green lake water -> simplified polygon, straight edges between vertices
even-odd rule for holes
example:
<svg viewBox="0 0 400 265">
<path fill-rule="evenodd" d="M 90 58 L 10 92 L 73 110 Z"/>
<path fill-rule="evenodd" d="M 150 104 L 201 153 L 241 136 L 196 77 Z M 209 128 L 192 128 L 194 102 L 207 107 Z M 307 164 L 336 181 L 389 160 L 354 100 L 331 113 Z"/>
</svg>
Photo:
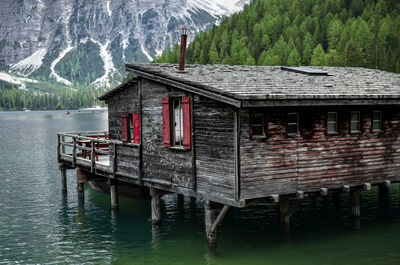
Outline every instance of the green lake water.
<svg viewBox="0 0 400 265">
<path fill-rule="evenodd" d="M 400 208 L 399 185 L 392 185 L 388 194 L 380 196 L 376 187 L 369 191 L 362 192 L 360 221 L 356 222 L 348 217 L 348 196 L 344 193 L 338 201 L 330 197 L 311 196 L 292 218 L 290 235 L 280 232 L 278 206 L 273 204 L 242 209 L 231 209 L 218 230 L 218 249 L 216 254 L 210 254 L 204 241 L 203 202 L 185 198 L 184 206 L 178 206 L 176 196 L 163 196 L 163 221 L 160 229 L 153 229 L 150 220 L 150 202 L 120 199 L 121 209 L 117 214 L 111 211 L 109 196 L 86 188 L 84 201 L 78 200 L 74 171 L 68 171 L 68 195 L 62 196 L 56 149 L 56 133 L 63 131 L 107 130 L 107 114 L 77 113 L 66 115 L 62 112 L 28 112 L 24 113 L 0 113 L 0 264 L 216 264 L 270 264 L 323 265 L 344 264 L 400 264 Z"/>
</svg>

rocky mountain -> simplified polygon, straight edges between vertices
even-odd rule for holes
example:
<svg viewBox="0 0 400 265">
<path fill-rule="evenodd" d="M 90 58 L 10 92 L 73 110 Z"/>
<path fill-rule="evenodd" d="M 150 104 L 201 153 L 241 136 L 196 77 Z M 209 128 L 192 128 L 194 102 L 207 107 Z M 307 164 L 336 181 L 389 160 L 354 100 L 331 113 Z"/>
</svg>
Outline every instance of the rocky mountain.
<svg viewBox="0 0 400 265">
<path fill-rule="evenodd" d="M 251 0 L 112 0 L 2 0 L 0 4 L 0 70 L 14 73 L 37 79 L 52 79 L 68 85 L 77 84 L 87 84 L 109 85 L 111 80 L 120 80 L 124 74 L 124 63 L 142 62 L 149 62 L 179 40 L 179 29 L 185 24 L 189 29 L 189 41 L 198 33 L 218 23 L 225 17 L 242 9 Z"/>
</svg>

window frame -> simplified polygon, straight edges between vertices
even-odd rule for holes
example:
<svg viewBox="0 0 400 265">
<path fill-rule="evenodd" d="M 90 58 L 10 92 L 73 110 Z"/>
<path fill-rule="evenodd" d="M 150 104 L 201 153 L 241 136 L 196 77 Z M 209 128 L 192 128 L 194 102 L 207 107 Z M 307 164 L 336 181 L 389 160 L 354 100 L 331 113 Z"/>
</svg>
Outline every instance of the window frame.
<svg viewBox="0 0 400 265">
<path fill-rule="evenodd" d="M 191 96 L 184 96 L 173 95 L 166 97 L 162 97 L 162 101 L 163 137 L 163 144 L 166 148 L 185 151 L 189 151 L 192 149 L 193 139 L 192 130 L 193 111 L 192 106 L 193 104 Z M 180 112 L 179 116 L 180 120 L 177 124 L 180 123 L 180 130 L 181 140 L 177 142 L 176 139 L 176 131 L 177 133 L 175 122 L 176 117 L 175 106 L 180 106 Z"/>
<path fill-rule="evenodd" d="M 350 122 L 349 124 L 350 134 L 361 134 L 362 132 L 361 115 L 361 111 L 350 111 Z M 353 130 L 352 127 L 353 122 L 356 122 L 352 120 L 353 116 L 353 113 L 358 113 L 358 128 L 357 130 Z"/>
<path fill-rule="evenodd" d="M 336 111 L 328 111 L 326 115 L 326 127 L 327 135 L 337 135 L 339 134 L 338 127 L 338 112 Z M 329 114 L 335 114 L 335 122 L 329 121 Z M 334 131 L 330 131 L 329 128 L 329 124 L 331 124 L 334 123 L 335 125 L 335 129 Z"/>
<path fill-rule="evenodd" d="M 183 111 L 182 98 L 180 97 L 170 97 L 171 104 L 170 105 L 170 130 L 171 138 L 170 147 L 172 148 L 183 149 L 183 142 L 184 134 L 183 130 L 184 125 L 183 116 Z M 179 107 L 180 112 L 179 116 L 180 120 L 179 122 L 181 127 L 180 128 L 179 133 L 180 131 L 180 138 L 181 136 L 180 144 L 177 144 L 176 139 L 176 132 L 177 134 L 175 120 L 176 119 L 175 106 L 175 102 L 179 102 L 180 109 Z"/>
<path fill-rule="evenodd" d="M 266 126 L 265 118 L 265 114 L 260 112 L 250 113 L 250 138 L 253 139 L 257 140 L 258 139 L 265 139 L 266 137 L 266 131 L 265 124 Z M 254 135 L 253 131 L 254 133 L 253 127 L 261 127 L 262 129 L 262 134 L 260 134 Z M 258 117 L 262 117 L 262 123 L 260 124 L 255 124 L 254 122 L 254 118 L 258 116 Z"/>
<path fill-rule="evenodd" d="M 372 132 L 382 132 L 383 130 L 383 126 L 382 111 L 380 110 L 376 111 L 372 111 L 371 122 L 371 126 Z M 379 122 L 379 129 L 375 129 L 374 126 L 374 122 Z M 374 118 L 374 114 L 376 113 L 379 113 L 379 120 L 375 120 Z"/>
<path fill-rule="evenodd" d="M 134 141 L 134 130 L 133 126 L 134 128 L 133 119 L 133 113 L 127 113 L 127 128 L 128 132 L 127 133 L 128 137 L 128 141 L 129 143 L 133 143 Z"/>
<path fill-rule="evenodd" d="M 300 120 L 299 115 L 300 117 L 299 112 L 288 112 L 286 115 L 286 133 L 288 137 L 298 137 L 300 135 L 299 120 Z M 288 119 L 289 115 L 293 115 L 294 113 L 296 116 L 296 123 L 289 123 Z M 289 133 L 288 130 L 289 125 L 296 125 L 296 133 Z"/>
</svg>

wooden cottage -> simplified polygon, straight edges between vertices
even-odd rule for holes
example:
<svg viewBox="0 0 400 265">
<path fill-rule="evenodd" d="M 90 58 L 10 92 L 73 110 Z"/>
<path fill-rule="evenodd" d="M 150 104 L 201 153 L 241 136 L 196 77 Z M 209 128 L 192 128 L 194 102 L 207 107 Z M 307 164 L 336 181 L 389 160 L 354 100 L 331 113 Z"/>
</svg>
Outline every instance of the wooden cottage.
<svg viewBox="0 0 400 265">
<path fill-rule="evenodd" d="M 110 180 L 112 197 L 116 205 L 116 183 L 129 183 L 144 190 L 150 189 L 153 209 L 153 222 L 160 220 L 159 199 L 162 194 L 172 192 L 205 200 L 206 232 L 210 243 L 215 242 L 216 227 L 223 218 L 230 206 L 243 207 L 257 202 L 272 201 L 281 203 L 282 222 L 289 222 L 289 198 L 301 200 L 309 193 L 320 193 L 325 196 L 330 190 L 351 192 L 353 215 L 359 215 L 359 191 L 378 184 L 387 186 L 400 180 L 400 75 L 371 69 L 330 67 L 281 67 L 202 65 L 187 65 L 184 71 L 179 71 L 177 65 L 161 64 L 127 65 L 126 69 L 137 77 L 108 92 L 100 98 L 109 105 L 109 130 L 104 139 L 88 134 L 59 134 L 59 160 L 62 168 L 78 168 L 83 172 L 88 172 L 93 178 Z M 223 207 L 217 218 L 215 211 L 219 204 Z M 88 145 L 79 144 L 82 140 L 90 141 Z M 65 146 L 71 147 L 72 151 L 65 151 Z M 82 158 L 82 152 L 89 154 L 86 158 Z M 64 139 L 71 136 L 71 142 Z"/>
</svg>

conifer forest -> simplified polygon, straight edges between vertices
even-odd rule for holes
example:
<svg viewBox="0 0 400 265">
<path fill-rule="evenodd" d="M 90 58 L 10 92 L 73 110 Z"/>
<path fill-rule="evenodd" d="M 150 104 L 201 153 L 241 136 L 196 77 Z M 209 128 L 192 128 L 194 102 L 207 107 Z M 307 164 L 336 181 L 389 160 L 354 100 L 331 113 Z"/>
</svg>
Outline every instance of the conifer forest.
<svg viewBox="0 0 400 265">
<path fill-rule="evenodd" d="M 250 5 L 245 7 L 243 11 L 232 16 L 210 30 L 200 34 L 190 43 L 187 53 L 187 62 L 195 64 L 268 65 L 291 65 L 334 66 L 364 67 L 400 73 L 400 2 L 395 0 L 270 0 L 256 0 Z M 179 56 L 179 46 L 177 45 L 154 61 L 160 63 L 177 63 Z"/>
</svg>

